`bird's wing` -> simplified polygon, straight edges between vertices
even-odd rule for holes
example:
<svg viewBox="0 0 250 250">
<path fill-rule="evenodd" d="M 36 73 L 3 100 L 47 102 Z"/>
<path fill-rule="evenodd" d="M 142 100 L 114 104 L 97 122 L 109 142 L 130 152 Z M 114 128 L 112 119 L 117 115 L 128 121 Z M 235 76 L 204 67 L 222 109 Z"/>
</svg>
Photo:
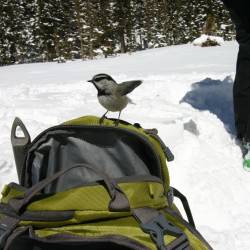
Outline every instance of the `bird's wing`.
<svg viewBox="0 0 250 250">
<path fill-rule="evenodd" d="M 135 80 L 133 81 L 127 81 L 122 83 L 118 85 L 117 89 L 117 93 L 121 95 L 122 96 L 127 94 L 131 92 L 137 87 L 140 85 L 141 85 L 142 81 L 140 80 Z"/>
</svg>

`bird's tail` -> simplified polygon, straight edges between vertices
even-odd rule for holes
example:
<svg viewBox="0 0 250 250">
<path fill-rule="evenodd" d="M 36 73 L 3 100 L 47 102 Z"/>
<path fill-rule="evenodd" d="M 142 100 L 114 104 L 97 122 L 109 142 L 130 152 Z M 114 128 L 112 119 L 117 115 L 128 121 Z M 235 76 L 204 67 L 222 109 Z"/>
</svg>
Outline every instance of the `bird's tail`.
<svg viewBox="0 0 250 250">
<path fill-rule="evenodd" d="M 134 102 L 133 101 L 131 98 L 127 97 L 128 99 L 128 103 L 135 105 L 137 104 Z"/>
</svg>

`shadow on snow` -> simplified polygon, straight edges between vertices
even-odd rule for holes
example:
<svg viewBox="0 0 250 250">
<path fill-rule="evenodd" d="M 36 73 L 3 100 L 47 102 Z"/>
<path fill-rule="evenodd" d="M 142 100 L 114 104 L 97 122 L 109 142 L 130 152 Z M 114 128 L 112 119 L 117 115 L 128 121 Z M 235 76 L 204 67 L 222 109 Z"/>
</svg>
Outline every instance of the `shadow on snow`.
<svg viewBox="0 0 250 250">
<path fill-rule="evenodd" d="M 214 80 L 210 78 L 207 78 L 199 82 L 192 84 L 192 89 L 184 96 L 180 102 L 181 103 L 185 102 L 189 104 L 193 107 L 197 109 L 202 111 L 207 110 L 216 115 L 223 122 L 225 127 L 230 134 L 235 135 L 234 115 L 233 108 L 233 92 L 232 94 L 233 86 L 233 81 L 231 77 L 227 76 L 223 81 L 219 80 Z"/>
</svg>

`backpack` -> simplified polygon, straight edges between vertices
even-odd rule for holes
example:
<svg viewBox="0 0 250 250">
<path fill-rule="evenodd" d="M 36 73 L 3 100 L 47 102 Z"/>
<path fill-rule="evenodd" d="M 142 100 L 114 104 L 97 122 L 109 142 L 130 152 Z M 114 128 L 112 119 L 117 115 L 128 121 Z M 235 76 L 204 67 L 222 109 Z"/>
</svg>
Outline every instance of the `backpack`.
<svg viewBox="0 0 250 250">
<path fill-rule="evenodd" d="M 190 249 L 199 250 L 207 250 L 212 248 L 197 230 L 186 198 L 177 190 L 170 186 L 168 169 L 165 160 L 174 160 L 171 152 L 157 134 L 157 129 L 146 130 L 138 124 L 133 125 L 121 120 L 117 127 L 114 119 L 106 119 L 99 125 L 100 118 L 92 116 L 85 116 L 50 128 L 41 133 L 31 142 L 29 134 L 25 126 L 20 119 L 16 118 L 12 127 L 11 138 L 16 164 L 19 183 L 10 183 L 3 188 L 0 206 L 0 249 L 7 250 L 105 250 L 186 250 Z M 188 220 L 184 219 L 174 203 L 174 197 L 178 197 L 182 201 Z M 18 129 L 22 131 L 22 137 L 17 135 Z"/>
</svg>

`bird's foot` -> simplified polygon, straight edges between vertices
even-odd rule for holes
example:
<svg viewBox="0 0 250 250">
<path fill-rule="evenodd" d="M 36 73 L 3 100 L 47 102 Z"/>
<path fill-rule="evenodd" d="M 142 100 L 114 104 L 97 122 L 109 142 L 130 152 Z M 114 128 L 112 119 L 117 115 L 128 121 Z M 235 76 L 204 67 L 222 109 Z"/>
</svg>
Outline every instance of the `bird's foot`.
<svg viewBox="0 0 250 250">
<path fill-rule="evenodd" d="M 105 115 L 101 117 L 99 121 L 99 124 L 102 125 L 104 121 L 105 118 L 106 120 L 106 116 Z"/>
<path fill-rule="evenodd" d="M 121 110 L 119 113 L 118 119 L 116 119 L 114 123 L 116 127 L 117 126 L 118 126 L 120 122 L 120 120 Z"/>
<path fill-rule="evenodd" d="M 115 127 L 117 127 L 119 124 L 120 123 L 120 119 L 116 119 L 114 122 Z"/>
<path fill-rule="evenodd" d="M 101 125 L 106 117 L 106 114 L 110 111 L 107 110 L 101 118 L 100 117 L 99 124 Z"/>
</svg>

